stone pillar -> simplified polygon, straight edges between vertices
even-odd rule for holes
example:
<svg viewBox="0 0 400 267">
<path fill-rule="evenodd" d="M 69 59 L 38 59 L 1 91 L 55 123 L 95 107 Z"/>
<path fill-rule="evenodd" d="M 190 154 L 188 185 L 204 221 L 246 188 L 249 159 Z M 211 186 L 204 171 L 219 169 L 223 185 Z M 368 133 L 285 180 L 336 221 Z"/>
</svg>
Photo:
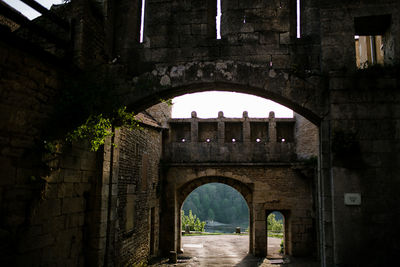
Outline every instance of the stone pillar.
<svg viewBox="0 0 400 267">
<path fill-rule="evenodd" d="M 268 139 L 270 143 L 276 143 L 277 139 L 276 126 L 275 115 L 273 111 L 272 110 L 269 114 L 269 124 L 268 129 L 269 133 Z"/>
<path fill-rule="evenodd" d="M 243 142 L 246 143 L 252 142 L 251 141 L 251 134 L 250 123 L 248 119 L 248 113 L 249 112 L 245 111 L 243 113 Z"/>
<path fill-rule="evenodd" d="M 219 111 L 218 114 L 218 144 L 224 144 L 225 140 L 225 122 L 223 121 L 224 115 L 222 111 Z"/>
<path fill-rule="evenodd" d="M 164 186 L 161 203 L 162 203 L 163 216 L 160 217 L 160 251 L 163 256 L 169 256 L 169 251 L 176 251 L 177 243 L 177 227 L 176 209 L 177 211 L 176 204 L 176 198 L 175 187 L 174 183 L 168 182 L 168 180 Z"/>
<path fill-rule="evenodd" d="M 249 204 L 248 202 L 249 212 L 249 253 L 253 254 L 253 255 L 255 254 L 254 247 L 255 247 L 254 240 L 255 240 L 254 235 L 255 237 L 254 230 L 254 223 L 255 219 L 254 216 L 255 212 L 254 211 L 254 207 L 252 202 L 250 202 Z"/>
<path fill-rule="evenodd" d="M 265 210 L 261 207 L 259 207 L 256 211 L 254 224 L 255 236 L 255 241 L 254 252 L 255 256 L 260 257 L 264 257 L 266 256 L 267 248 L 267 232 L 266 225 L 267 225 L 266 221 Z"/>
<path fill-rule="evenodd" d="M 192 111 L 191 116 L 191 142 L 196 143 L 194 142 L 198 142 L 198 124 L 197 113 L 194 111 Z"/>
</svg>

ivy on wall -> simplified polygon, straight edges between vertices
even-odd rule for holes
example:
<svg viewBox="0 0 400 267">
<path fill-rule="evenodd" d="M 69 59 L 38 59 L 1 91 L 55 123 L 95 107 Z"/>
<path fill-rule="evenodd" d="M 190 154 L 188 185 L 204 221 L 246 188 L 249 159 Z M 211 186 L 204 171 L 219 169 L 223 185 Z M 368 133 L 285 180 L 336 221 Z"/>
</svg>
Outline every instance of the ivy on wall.
<svg viewBox="0 0 400 267">
<path fill-rule="evenodd" d="M 121 103 L 116 94 L 115 84 L 119 79 L 106 71 L 97 71 L 88 72 L 77 75 L 75 79 L 68 79 L 64 80 L 63 87 L 57 98 L 54 115 L 51 119 L 50 127 L 45 133 L 44 141 L 46 150 L 53 153 L 57 147 L 57 143 L 61 143 L 82 140 L 88 140 L 91 151 L 97 151 L 104 143 L 107 137 L 113 136 L 112 127 L 117 128 L 122 126 L 126 126 L 132 129 L 139 128 L 140 121 L 135 118 L 135 113 L 126 110 L 128 109 Z"/>
</svg>

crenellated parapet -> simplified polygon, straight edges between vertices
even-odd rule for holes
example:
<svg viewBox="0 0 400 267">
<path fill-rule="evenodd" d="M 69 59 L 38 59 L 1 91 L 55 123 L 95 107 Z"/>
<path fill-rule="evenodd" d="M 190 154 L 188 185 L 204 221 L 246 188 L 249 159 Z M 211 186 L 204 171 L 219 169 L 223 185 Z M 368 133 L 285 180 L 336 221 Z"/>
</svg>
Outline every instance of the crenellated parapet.
<svg viewBox="0 0 400 267">
<path fill-rule="evenodd" d="M 271 111 L 268 118 L 249 118 L 247 111 L 243 112 L 242 118 L 228 118 L 224 117 L 223 112 L 219 112 L 218 117 L 214 118 L 204 119 L 198 118 L 196 112 L 193 111 L 191 118 L 183 119 L 169 119 L 169 129 L 164 141 L 164 158 L 165 162 L 180 163 L 196 162 L 251 163 L 288 162 L 296 160 L 295 118 L 275 118 L 275 113 Z"/>
</svg>

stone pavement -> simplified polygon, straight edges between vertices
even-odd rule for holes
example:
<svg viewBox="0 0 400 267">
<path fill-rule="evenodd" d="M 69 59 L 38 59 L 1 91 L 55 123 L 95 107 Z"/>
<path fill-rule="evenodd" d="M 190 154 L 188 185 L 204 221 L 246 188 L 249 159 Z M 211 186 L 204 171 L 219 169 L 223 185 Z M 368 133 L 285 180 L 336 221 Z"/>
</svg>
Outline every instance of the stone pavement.
<svg viewBox="0 0 400 267">
<path fill-rule="evenodd" d="M 200 266 L 205 267 L 219 266 L 226 267 L 230 266 L 241 267 L 276 267 L 280 266 L 297 267 L 315 267 L 319 264 L 315 261 L 304 259 L 295 259 L 287 257 L 278 257 L 273 259 L 259 258 L 248 254 L 248 249 L 249 241 L 248 236 L 230 235 L 211 235 L 209 236 L 183 236 L 182 241 L 184 252 L 183 254 L 178 255 L 178 260 L 176 264 L 168 264 L 167 260 L 151 265 L 149 266 L 158 267 L 167 267 L 171 266 L 190 267 Z M 279 250 L 280 240 L 269 239 L 269 248 L 270 250 L 274 249 Z M 274 253 L 275 256 L 279 254 Z"/>
</svg>

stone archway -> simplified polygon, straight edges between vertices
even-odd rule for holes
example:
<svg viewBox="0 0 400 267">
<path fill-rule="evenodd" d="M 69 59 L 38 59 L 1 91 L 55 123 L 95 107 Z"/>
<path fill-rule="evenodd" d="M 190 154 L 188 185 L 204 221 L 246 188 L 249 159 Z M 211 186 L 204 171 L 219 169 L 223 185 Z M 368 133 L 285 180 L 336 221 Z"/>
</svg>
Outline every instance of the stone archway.
<svg viewBox="0 0 400 267">
<path fill-rule="evenodd" d="M 307 178 L 297 168 L 290 164 L 285 165 L 265 164 L 257 165 L 251 164 L 195 163 L 165 164 L 163 175 L 163 187 L 161 225 L 160 243 L 162 248 L 166 249 L 165 254 L 171 251 L 181 251 L 180 226 L 180 210 L 184 200 L 192 190 L 206 183 L 217 182 L 223 183 L 233 187 L 241 193 L 248 203 L 250 216 L 250 253 L 254 255 L 264 257 L 267 251 L 265 236 L 266 232 L 266 210 L 287 210 L 291 212 L 291 224 L 296 225 L 301 225 L 300 229 L 308 229 L 304 233 L 296 232 L 296 238 L 292 240 L 293 246 L 289 253 L 298 256 L 310 256 L 316 246 L 316 240 L 312 239 L 313 232 L 317 230 L 313 226 L 314 219 L 309 216 L 315 212 L 313 206 L 312 185 L 313 179 Z"/>
<path fill-rule="evenodd" d="M 129 83 L 123 82 L 117 86 L 119 91 L 120 101 L 131 110 L 139 112 L 165 99 L 189 93 L 214 90 L 221 91 L 233 91 L 251 94 L 275 101 L 289 108 L 301 115 L 314 124 L 320 126 L 324 113 L 323 99 L 320 88 L 324 88 L 320 80 L 315 79 L 315 84 L 288 71 L 269 68 L 264 65 L 249 64 L 244 62 L 224 61 L 215 61 L 213 62 L 199 62 L 183 63 L 179 65 L 157 64 L 153 66 L 153 70 L 129 79 Z M 181 250 L 180 221 L 180 209 L 184 199 L 178 193 L 182 185 L 192 179 L 199 179 L 203 177 L 233 177 L 228 174 L 212 174 L 199 172 L 193 177 L 176 182 L 166 174 L 161 192 L 163 195 L 162 204 L 160 245 L 161 253 L 166 254 L 170 251 L 177 251 Z M 262 236 L 265 231 L 261 222 L 264 215 L 258 217 L 258 221 L 250 225 L 250 252 L 256 255 L 263 256 L 266 251 L 264 240 L 258 240 L 256 236 Z M 276 205 L 273 198 L 270 205 Z M 196 186 L 188 192 L 186 197 Z M 260 207 L 256 207 L 258 214 Z M 268 204 L 263 208 L 269 208 Z M 252 183 L 251 179 L 247 182 Z M 258 206 L 263 205 L 259 202 Z M 238 180 L 243 181 L 240 177 Z"/>
<path fill-rule="evenodd" d="M 185 172 L 183 168 L 179 172 L 172 171 L 171 174 L 168 170 L 165 174 L 165 177 L 162 200 L 163 206 L 163 213 L 161 218 L 162 222 L 161 227 L 162 227 L 160 240 L 163 248 L 169 251 L 162 251 L 165 254 L 172 250 L 180 252 L 181 248 L 181 225 L 180 218 L 181 208 L 185 199 L 193 190 L 202 185 L 216 182 L 225 184 L 235 189 L 244 197 L 249 209 L 249 251 L 254 254 L 254 229 L 253 186 L 249 179 L 247 184 L 246 180 L 237 175 L 226 173 L 218 171 L 213 171 L 213 176 L 209 171 L 208 175 L 202 170 L 193 173 L 191 168 L 185 178 L 181 179 L 182 171 Z M 175 172 L 178 176 L 173 176 Z"/>
<path fill-rule="evenodd" d="M 252 188 L 248 185 L 238 180 L 226 177 L 214 176 L 207 176 L 192 180 L 183 185 L 176 189 L 177 199 L 177 204 L 179 213 L 177 216 L 178 222 L 178 229 L 181 229 L 181 218 L 179 215 L 184 202 L 191 192 L 197 188 L 203 185 L 211 183 L 219 183 L 227 185 L 235 189 L 242 195 L 245 200 L 249 210 L 249 252 L 253 254 L 253 245 L 254 235 L 253 226 L 254 222 L 253 201 L 253 192 Z M 177 244 L 181 249 L 181 235 L 180 231 L 177 231 Z"/>
<path fill-rule="evenodd" d="M 293 110 L 318 126 L 324 114 L 323 104 L 325 100 L 321 93 L 322 83 L 321 79 L 311 79 L 300 77 L 287 70 L 273 69 L 261 64 L 252 64 L 244 62 L 226 61 L 211 61 L 209 62 L 193 62 L 176 65 L 158 64 L 154 66 L 152 70 L 127 80 L 119 85 L 120 101 L 133 111 L 141 111 L 155 104 L 159 103 L 161 99 L 166 99 L 189 93 L 212 90 L 241 92 L 258 96 L 275 101 Z"/>
</svg>

